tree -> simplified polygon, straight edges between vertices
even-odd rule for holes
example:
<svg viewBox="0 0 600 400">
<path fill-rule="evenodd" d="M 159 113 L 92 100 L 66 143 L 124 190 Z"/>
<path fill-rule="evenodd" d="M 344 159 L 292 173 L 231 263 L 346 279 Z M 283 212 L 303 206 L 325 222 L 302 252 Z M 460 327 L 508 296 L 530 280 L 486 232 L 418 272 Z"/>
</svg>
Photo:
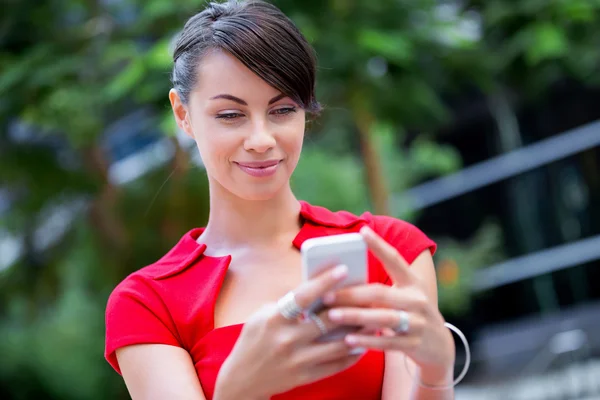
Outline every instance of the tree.
<svg viewBox="0 0 600 400">
<path fill-rule="evenodd" d="M 57 398 L 68 399 L 127 398 L 121 379 L 102 361 L 103 311 L 110 290 L 129 273 L 157 259 L 186 229 L 205 223 L 208 209 L 206 177 L 189 156 L 191 150 L 179 141 L 167 102 L 170 42 L 184 20 L 201 7 L 203 1 L 129 0 L 117 2 L 81 0 L 23 0 L 6 4 L 0 17 L 0 92 L 7 95 L 0 97 L 0 186 L 10 199 L 10 212 L 2 215 L 0 227 L 18 237 L 25 252 L 16 264 L 0 273 L 0 398 Z M 369 1 L 311 0 L 301 1 L 282 0 L 275 2 L 295 20 L 317 50 L 320 61 L 318 92 L 327 109 L 322 119 L 310 125 L 306 149 L 293 182 L 300 197 L 333 208 L 361 212 L 366 209 L 414 220 L 418 214 L 400 214 L 388 197 L 427 179 L 457 170 L 461 163 L 455 149 L 437 144 L 436 129 L 453 123 L 454 116 L 442 97 L 474 88 L 496 100 L 501 93 L 510 105 L 533 100 L 551 83 L 568 75 L 593 85 L 598 64 L 598 1 L 575 0 L 531 0 L 517 4 L 506 0 L 470 1 L 459 7 L 453 2 L 389 0 Z M 459 314 L 468 308 L 469 275 L 477 267 L 498 258 L 499 236 L 492 226 L 484 226 L 469 244 L 441 238 L 439 257 L 442 304 L 449 313 Z M 163 143 L 167 161 L 135 180 L 122 185 L 111 176 L 111 167 L 118 155 L 114 131 L 133 136 L 135 142 Z M 65 225 L 54 225 L 52 237 L 39 237 L 39 227 L 59 211 L 74 219 Z"/>
</svg>

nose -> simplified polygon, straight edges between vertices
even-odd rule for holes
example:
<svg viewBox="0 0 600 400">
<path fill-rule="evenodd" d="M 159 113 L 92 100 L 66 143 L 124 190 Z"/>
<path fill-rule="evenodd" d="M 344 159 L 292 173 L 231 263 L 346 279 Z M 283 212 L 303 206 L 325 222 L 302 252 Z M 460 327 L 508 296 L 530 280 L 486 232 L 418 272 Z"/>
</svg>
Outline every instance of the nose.
<svg viewBox="0 0 600 400">
<path fill-rule="evenodd" d="M 264 122 L 258 122 L 253 125 L 252 130 L 249 135 L 244 142 L 244 147 L 246 151 L 254 151 L 260 153 L 264 153 L 274 148 L 276 144 L 275 138 L 269 127 L 268 123 Z"/>
</svg>

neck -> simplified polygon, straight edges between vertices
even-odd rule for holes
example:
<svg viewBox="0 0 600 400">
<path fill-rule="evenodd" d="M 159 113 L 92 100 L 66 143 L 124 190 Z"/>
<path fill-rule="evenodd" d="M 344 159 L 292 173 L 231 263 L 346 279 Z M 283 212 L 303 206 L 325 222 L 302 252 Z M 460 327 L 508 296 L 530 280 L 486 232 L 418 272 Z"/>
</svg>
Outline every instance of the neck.
<svg viewBox="0 0 600 400">
<path fill-rule="evenodd" d="M 208 224 L 198 241 L 206 244 L 210 250 L 218 252 L 241 248 L 272 245 L 282 239 L 289 243 L 300 227 L 299 213 L 300 205 L 288 184 L 273 197 L 267 200 L 247 200 L 239 198 L 216 183 L 210 182 L 210 207 Z"/>
</svg>

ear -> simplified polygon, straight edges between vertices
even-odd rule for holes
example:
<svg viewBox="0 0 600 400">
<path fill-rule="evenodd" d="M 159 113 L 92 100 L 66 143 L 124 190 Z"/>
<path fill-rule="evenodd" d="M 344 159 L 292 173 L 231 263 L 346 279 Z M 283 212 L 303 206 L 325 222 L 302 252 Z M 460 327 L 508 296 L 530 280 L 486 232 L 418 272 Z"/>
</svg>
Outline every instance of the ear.
<svg viewBox="0 0 600 400">
<path fill-rule="evenodd" d="M 193 132 L 189 120 L 190 116 L 189 112 L 187 108 L 183 103 L 179 95 L 175 89 L 171 89 L 169 92 L 169 98 L 175 119 L 178 126 L 183 131 L 192 138 L 194 138 Z"/>
</svg>

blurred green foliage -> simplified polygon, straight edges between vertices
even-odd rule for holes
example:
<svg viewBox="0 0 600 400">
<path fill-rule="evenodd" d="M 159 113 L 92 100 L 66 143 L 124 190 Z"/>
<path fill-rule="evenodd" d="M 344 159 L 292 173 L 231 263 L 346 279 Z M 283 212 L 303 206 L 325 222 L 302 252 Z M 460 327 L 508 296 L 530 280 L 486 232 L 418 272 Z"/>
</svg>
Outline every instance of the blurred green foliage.
<svg viewBox="0 0 600 400">
<path fill-rule="evenodd" d="M 74 0 L 23 0 L 5 3 L 0 19 L 0 169 L 0 184 L 14 199 L 9 213 L 2 215 L 0 227 L 18 236 L 24 245 L 24 257 L 0 275 L 0 399 L 81 399 L 128 398 L 122 381 L 103 360 L 103 310 L 110 290 L 129 273 L 157 259 L 186 229 L 206 223 L 208 199 L 205 173 L 190 162 L 187 149 L 177 141 L 168 102 L 171 40 L 189 16 L 201 8 L 202 0 L 134 0 L 112 1 Z M 454 149 L 436 144 L 435 130 L 452 122 L 454 116 L 441 96 L 475 89 L 490 95 L 507 88 L 519 98 L 540 97 L 551 83 L 568 76 L 595 86 L 600 54 L 599 0 L 491 0 L 457 3 L 428 0 L 280 0 L 275 2 L 297 23 L 315 47 L 320 61 L 318 93 L 327 110 L 321 119 L 311 124 L 303 157 L 292 182 L 299 197 L 335 209 L 345 209 L 358 213 L 371 207 L 357 135 L 360 126 L 367 126 L 380 159 L 388 188 L 396 194 L 426 179 L 456 171 L 462 162 Z M 108 125 L 139 109 L 150 110 L 152 127 L 170 136 L 175 158 L 133 182 L 117 186 L 110 178 L 105 136 Z M 466 244 L 441 237 L 437 262 L 445 267 L 440 285 L 440 304 L 445 314 L 461 315 L 469 308 L 469 280 L 476 268 L 501 258 L 502 237 L 491 220 Z M 63 234 L 60 228 L 45 230 L 56 237 L 40 238 L 36 230 L 47 218 L 54 206 L 84 199 L 85 206 Z M 424 132 L 415 141 L 406 141 L 407 130 Z M 38 243 L 50 238 L 54 245 L 41 252 Z M 396 215 L 413 221 L 417 214 Z"/>
</svg>

